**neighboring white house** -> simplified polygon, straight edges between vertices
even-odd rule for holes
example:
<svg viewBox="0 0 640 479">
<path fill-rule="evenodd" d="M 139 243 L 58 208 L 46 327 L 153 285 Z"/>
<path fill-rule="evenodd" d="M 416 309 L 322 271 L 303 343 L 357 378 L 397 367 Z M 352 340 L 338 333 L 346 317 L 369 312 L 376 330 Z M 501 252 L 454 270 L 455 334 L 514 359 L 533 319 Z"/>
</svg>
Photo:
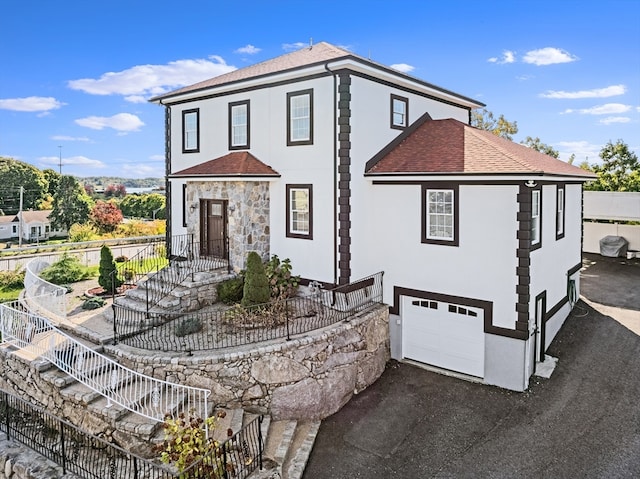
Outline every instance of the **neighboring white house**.
<svg viewBox="0 0 640 479">
<path fill-rule="evenodd" d="M 18 240 L 22 235 L 22 240 L 27 243 L 32 243 L 47 240 L 54 237 L 63 237 L 67 235 L 66 229 L 53 229 L 49 220 L 50 210 L 29 210 L 27 211 L 22 211 L 15 215 L 0 216 L 0 240 Z"/>
<path fill-rule="evenodd" d="M 593 174 L 468 125 L 472 109 L 485 106 L 479 102 L 376 63 L 329 44 L 321 43 L 151 99 L 165 106 L 168 222 L 171 235 L 194 234 L 204 253 L 227 256 L 235 270 L 243 268 L 248 250 L 291 259 L 295 274 L 330 285 L 344 284 L 383 269 L 385 300 L 390 306 L 391 353 L 394 358 L 417 361 L 476 377 L 486 383 L 524 391 L 536 364 L 565 320 L 580 289 L 582 184 Z"/>
<path fill-rule="evenodd" d="M 0 240 L 9 240 L 14 238 L 18 238 L 19 233 L 18 226 L 19 228 L 18 221 L 16 215 L 5 215 L 0 217 Z"/>
</svg>

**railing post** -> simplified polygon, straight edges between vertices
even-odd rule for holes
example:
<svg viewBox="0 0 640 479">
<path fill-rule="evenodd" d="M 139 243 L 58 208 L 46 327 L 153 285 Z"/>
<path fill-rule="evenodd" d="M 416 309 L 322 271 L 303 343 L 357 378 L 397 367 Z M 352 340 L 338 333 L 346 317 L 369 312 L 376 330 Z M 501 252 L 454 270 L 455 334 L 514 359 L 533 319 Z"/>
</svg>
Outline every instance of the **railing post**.
<svg viewBox="0 0 640 479">
<path fill-rule="evenodd" d="M 117 316 L 116 312 L 117 310 L 116 305 L 112 303 L 113 315 L 113 343 L 115 346 L 118 342 L 117 327 Z"/>
<path fill-rule="evenodd" d="M 221 445 L 222 449 L 223 470 L 223 477 L 224 479 L 228 479 L 227 462 L 227 456 L 226 447 L 227 441 L 226 441 Z"/>
<path fill-rule="evenodd" d="M 64 425 L 61 420 L 60 422 L 59 420 L 60 435 L 61 439 L 61 449 L 62 463 L 63 473 L 67 473 L 66 466 L 66 457 L 65 444 Z"/>
<path fill-rule="evenodd" d="M 146 300 L 146 319 L 148 320 L 150 316 L 149 296 L 149 285 L 147 284 L 145 284 Z M 148 279 L 147 282 L 148 283 Z"/>
<path fill-rule="evenodd" d="M 11 439 L 10 432 L 10 414 L 9 399 L 7 394 L 3 391 L 1 391 L 4 402 L 5 410 L 5 422 L 7 438 L 8 440 Z"/>
<path fill-rule="evenodd" d="M 287 341 L 291 340 L 290 339 L 290 334 L 289 315 L 289 309 L 285 303 L 285 317 L 286 323 Z"/>
<path fill-rule="evenodd" d="M 262 428 L 262 424 L 264 419 L 264 415 L 260 415 L 258 421 L 258 437 L 259 459 L 259 466 L 261 471 L 263 468 L 263 450 L 264 448 L 263 443 Z"/>
</svg>

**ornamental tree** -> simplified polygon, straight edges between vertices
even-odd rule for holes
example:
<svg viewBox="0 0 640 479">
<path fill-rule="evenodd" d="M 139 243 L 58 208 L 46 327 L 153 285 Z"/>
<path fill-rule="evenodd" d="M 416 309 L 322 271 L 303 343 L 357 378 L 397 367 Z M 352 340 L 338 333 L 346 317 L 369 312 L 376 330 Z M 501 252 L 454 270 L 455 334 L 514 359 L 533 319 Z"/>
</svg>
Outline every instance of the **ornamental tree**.
<svg viewBox="0 0 640 479">
<path fill-rule="evenodd" d="M 90 220 L 101 233 L 113 232 L 123 219 L 123 215 L 117 205 L 111 201 L 107 202 L 99 200 L 92 209 L 90 215 Z"/>
</svg>

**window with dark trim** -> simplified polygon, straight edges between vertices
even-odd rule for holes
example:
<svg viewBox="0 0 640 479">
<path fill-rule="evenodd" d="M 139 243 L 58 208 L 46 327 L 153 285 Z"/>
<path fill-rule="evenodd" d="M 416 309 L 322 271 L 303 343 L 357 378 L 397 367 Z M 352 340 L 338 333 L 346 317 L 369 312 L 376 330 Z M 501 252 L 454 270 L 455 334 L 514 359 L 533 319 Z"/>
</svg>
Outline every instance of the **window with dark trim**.
<svg viewBox="0 0 640 479">
<path fill-rule="evenodd" d="M 531 251 L 541 247 L 542 239 L 542 193 L 541 189 L 532 189 L 531 194 Z"/>
<path fill-rule="evenodd" d="M 312 184 L 291 184 L 286 186 L 286 236 L 292 238 L 313 239 L 313 215 Z"/>
<path fill-rule="evenodd" d="M 313 144 L 313 89 L 287 93 L 287 146 L 302 145 L 309 145 Z"/>
<path fill-rule="evenodd" d="M 248 100 L 229 103 L 229 125 L 228 129 L 229 133 L 229 150 L 246 149 L 250 147 L 250 101 Z"/>
<path fill-rule="evenodd" d="M 186 204 L 187 194 L 186 196 L 187 185 L 183 183 L 182 188 L 182 219 L 183 227 L 187 227 L 187 219 L 186 210 L 187 206 Z"/>
<path fill-rule="evenodd" d="M 408 98 L 401 97 L 393 94 L 391 95 L 390 120 L 390 124 L 391 128 L 402 129 L 406 128 L 408 124 Z"/>
<path fill-rule="evenodd" d="M 183 153 L 195 152 L 199 152 L 199 109 L 194 109 L 190 110 L 184 110 L 182 113 L 182 149 Z"/>
<path fill-rule="evenodd" d="M 455 246 L 459 246 L 459 209 L 458 202 L 459 190 L 458 185 L 448 184 L 434 184 L 422 185 L 422 243 Z"/>
<path fill-rule="evenodd" d="M 557 189 L 556 202 L 556 240 L 562 239 L 564 237 L 565 229 L 565 189 L 564 185 L 558 185 Z"/>
</svg>

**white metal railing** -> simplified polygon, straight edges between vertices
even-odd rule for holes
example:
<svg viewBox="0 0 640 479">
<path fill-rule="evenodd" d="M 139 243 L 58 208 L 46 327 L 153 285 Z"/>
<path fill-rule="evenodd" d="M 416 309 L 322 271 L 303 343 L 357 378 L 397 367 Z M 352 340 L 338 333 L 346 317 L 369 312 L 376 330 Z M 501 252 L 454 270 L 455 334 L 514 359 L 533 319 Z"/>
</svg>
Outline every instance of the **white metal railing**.
<svg viewBox="0 0 640 479">
<path fill-rule="evenodd" d="M 116 404 L 136 414 L 162 423 L 167 413 L 174 415 L 182 412 L 188 415 L 192 410 L 202 418 L 208 417 L 208 397 L 211 392 L 205 389 L 177 384 L 143 375 L 121 365 L 109 358 L 96 352 L 59 330 L 46 318 L 28 311 L 24 303 L 16 302 L 0 304 L 0 334 L 2 343 L 9 343 L 19 349 L 19 354 L 29 359 L 44 358 L 95 392 L 106 398 L 108 407 Z"/>
<path fill-rule="evenodd" d="M 56 316 L 62 318 L 66 318 L 67 312 L 66 288 L 47 282 L 38 275 L 50 264 L 40 259 L 34 259 L 26 264 L 25 269 L 24 288 L 25 300 L 36 309 L 44 314 Z"/>
</svg>

